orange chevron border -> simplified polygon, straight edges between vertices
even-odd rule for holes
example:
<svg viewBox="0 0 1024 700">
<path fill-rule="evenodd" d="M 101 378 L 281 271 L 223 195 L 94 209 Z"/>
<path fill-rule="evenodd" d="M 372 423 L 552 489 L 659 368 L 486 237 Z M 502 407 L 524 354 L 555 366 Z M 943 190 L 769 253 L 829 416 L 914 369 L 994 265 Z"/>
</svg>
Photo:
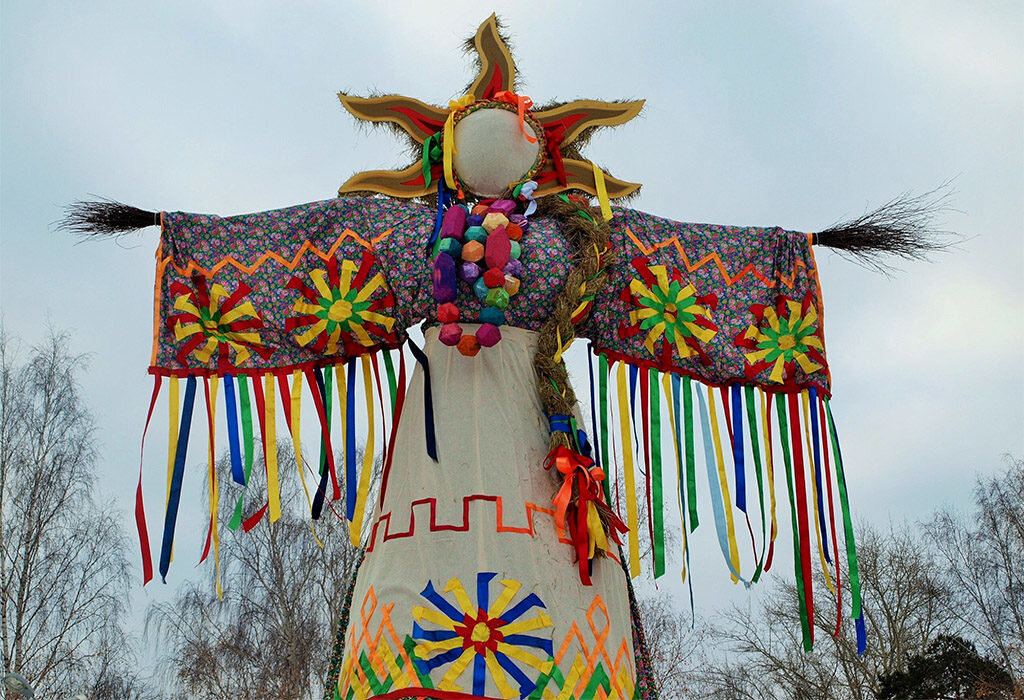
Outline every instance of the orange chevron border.
<svg viewBox="0 0 1024 700">
<path fill-rule="evenodd" d="M 437 523 L 437 498 L 426 498 L 414 500 L 410 503 L 409 530 L 391 532 L 391 522 L 393 511 L 383 514 L 375 521 L 366 551 L 371 553 L 377 544 L 379 527 L 383 524 L 385 528 L 380 542 L 411 537 L 416 533 L 416 507 L 425 504 L 429 504 L 429 532 L 451 531 L 456 532 L 468 532 L 470 528 L 469 508 L 471 503 L 475 501 L 493 502 L 495 506 L 495 527 L 497 532 L 525 534 L 536 538 L 534 516 L 539 512 L 554 518 L 555 513 L 554 509 L 542 507 L 530 502 L 525 503 L 524 508 L 528 525 L 523 527 L 504 524 L 504 505 L 502 496 L 470 495 L 463 497 L 462 523 L 441 524 Z M 555 523 L 559 541 L 571 545 L 572 541 L 565 535 L 564 529 Z M 613 553 L 608 553 L 609 558 L 618 561 L 617 556 Z"/>
<path fill-rule="evenodd" d="M 227 256 L 209 269 L 197 265 L 193 259 L 183 268 L 173 263 L 173 256 L 166 256 L 158 261 L 158 275 L 162 276 L 166 268 L 170 266 L 181 275 L 188 276 L 196 272 L 208 277 L 212 277 L 229 264 L 245 274 L 252 274 L 270 259 L 292 272 L 305 254 L 311 252 L 325 262 L 335 255 L 336 251 L 345 240 L 351 239 L 366 250 L 373 250 L 374 245 L 390 235 L 394 229 L 389 229 L 372 239 L 366 239 L 350 229 L 346 229 L 325 253 L 308 240 L 304 241 L 290 262 L 274 251 L 266 251 L 251 265 L 242 264 L 232 256 Z"/>
<path fill-rule="evenodd" d="M 693 264 L 683 248 L 677 235 L 649 247 L 644 245 L 627 226 L 625 232 L 636 248 L 646 256 L 658 250 L 674 246 L 689 272 L 693 272 L 713 262 L 718 269 L 727 286 L 731 286 L 747 275 L 752 274 L 759 280 L 770 287 L 774 287 L 777 283 L 763 274 L 751 263 L 747 265 L 734 276 L 730 275 L 717 252 L 710 253 Z M 780 279 L 786 287 L 793 288 L 799 267 L 808 267 L 804 262 L 798 260 L 794 264 L 794 268 L 790 276 L 780 275 Z M 809 270 L 812 274 L 815 270 Z"/>
</svg>

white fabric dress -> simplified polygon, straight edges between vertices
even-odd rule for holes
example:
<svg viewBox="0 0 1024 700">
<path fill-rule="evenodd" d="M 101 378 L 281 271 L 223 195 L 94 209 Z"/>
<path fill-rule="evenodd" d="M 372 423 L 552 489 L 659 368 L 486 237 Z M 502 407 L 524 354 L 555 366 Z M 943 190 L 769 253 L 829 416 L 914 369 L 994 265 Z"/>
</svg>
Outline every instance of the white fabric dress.
<svg viewBox="0 0 1024 700">
<path fill-rule="evenodd" d="M 470 358 L 439 342 L 436 328 L 426 331 L 425 351 L 429 359 L 438 449 L 436 464 L 424 449 L 424 374 L 416 367 L 400 421 L 385 492 L 375 514 L 367 553 L 356 580 L 338 689 L 341 698 L 445 698 L 584 697 L 633 698 L 635 673 L 627 584 L 620 563 L 607 557 L 594 563 L 591 587 L 581 584 L 571 545 L 555 528 L 551 500 L 559 485 L 558 475 L 543 470 L 549 434 L 537 394 L 533 364 L 537 333 L 506 326 L 500 343 Z"/>
</svg>

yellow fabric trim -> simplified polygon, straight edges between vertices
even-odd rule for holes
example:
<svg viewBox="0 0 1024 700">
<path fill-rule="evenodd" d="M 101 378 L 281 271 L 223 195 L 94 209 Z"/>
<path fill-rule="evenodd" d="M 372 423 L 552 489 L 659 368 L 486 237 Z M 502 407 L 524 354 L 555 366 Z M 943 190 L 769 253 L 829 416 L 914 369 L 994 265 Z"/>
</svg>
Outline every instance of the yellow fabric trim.
<svg viewBox="0 0 1024 700">
<path fill-rule="evenodd" d="M 738 580 L 736 574 L 740 572 L 740 564 L 732 508 L 732 503 L 727 480 L 717 413 L 715 398 L 715 392 L 713 387 L 707 387 L 711 427 L 715 454 L 723 500 L 723 508 L 726 516 L 727 534 L 729 543 L 730 559 L 735 573 L 730 572 L 731 579 L 735 584 Z"/>
<path fill-rule="evenodd" d="M 368 428 L 361 473 L 359 482 L 353 520 L 350 524 L 350 538 L 353 546 L 359 547 L 361 540 L 361 529 L 367 504 L 374 464 L 375 430 L 375 418 L 372 379 L 371 361 L 369 355 L 362 355 L 361 359 Z"/>
<path fill-rule="evenodd" d="M 623 462 L 623 468 L 625 480 L 629 557 L 630 576 L 635 579 L 640 573 L 639 547 L 638 532 L 638 519 L 635 478 L 632 448 L 632 441 L 629 428 L 630 419 L 625 368 L 625 363 L 619 362 L 616 377 L 618 400 L 618 406 Z"/>
<path fill-rule="evenodd" d="M 475 615 L 477 611 L 475 606 L 471 602 L 461 581 L 457 578 L 452 578 L 447 583 L 444 592 L 453 594 L 459 607 L 463 613 L 470 615 Z"/>
<path fill-rule="evenodd" d="M 504 590 L 493 603 L 488 611 L 488 617 L 491 618 L 499 617 L 520 589 L 522 584 L 516 580 L 510 579 L 506 579 L 499 582 L 504 586 Z"/>
<path fill-rule="evenodd" d="M 219 485 L 217 480 L 216 471 L 214 437 L 212 433 L 208 439 L 210 523 L 214 553 L 214 558 L 217 595 L 219 599 L 223 600 L 219 554 L 218 512 L 219 508 Z M 209 405 L 212 425 L 208 428 L 215 433 L 216 427 L 216 410 L 219 381 L 217 376 L 213 375 L 209 379 L 210 388 Z"/>
<path fill-rule="evenodd" d="M 495 684 L 503 698 L 509 699 L 519 697 L 519 693 L 511 687 L 507 680 L 504 670 L 500 667 L 494 654 L 488 650 L 484 658 L 487 667 Z"/>
<path fill-rule="evenodd" d="M 595 186 L 602 216 L 606 221 L 612 219 L 612 213 L 609 201 L 604 173 L 595 163 L 591 162 L 593 170 L 595 182 Z"/>
<path fill-rule="evenodd" d="M 265 418 L 266 444 L 265 462 L 267 470 L 268 488 L 268 504 L 270 522 L 276 522 L 281 516 L 280 493 L 278 470 L 276 435 L 276 401 L 274 375 L 268 373 L 264 378 Z"/>
</svg>

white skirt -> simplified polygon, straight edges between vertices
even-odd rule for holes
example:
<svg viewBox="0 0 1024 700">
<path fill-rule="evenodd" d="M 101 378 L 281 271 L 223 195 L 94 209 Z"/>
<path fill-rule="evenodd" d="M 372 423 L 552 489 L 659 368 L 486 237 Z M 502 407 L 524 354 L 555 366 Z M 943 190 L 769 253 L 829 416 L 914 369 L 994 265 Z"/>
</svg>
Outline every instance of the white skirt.
<svg viewBox="0 0 1024 700">
<path fill-rule="evenodd" d="M 548 445 L 548 424 L 539 402 L 533 365 L 537 333 L 502 326 L 502 341 L 470 358 L 439 342 L 436 328 L 426 330 L 425 351 L 429 359 L 439 461 L 430 460 L 425 449 L 423 373 L 417 366 L 405 401 L 385 491 L 375 513 L 366 556 L 357 576 L 338 688 L 341 698 L 468 698 L 577 697 L 586 690 L 600 686 L 609 698 L 633 698 L 635 671 L 626 575 L 617 561 L 605 557 L 594 562 L 591 587 L 581 584 L 573 548 L 555 526 L 551 501 L 559 486 L 559 475 L 542 468 Z"/>
</svg>

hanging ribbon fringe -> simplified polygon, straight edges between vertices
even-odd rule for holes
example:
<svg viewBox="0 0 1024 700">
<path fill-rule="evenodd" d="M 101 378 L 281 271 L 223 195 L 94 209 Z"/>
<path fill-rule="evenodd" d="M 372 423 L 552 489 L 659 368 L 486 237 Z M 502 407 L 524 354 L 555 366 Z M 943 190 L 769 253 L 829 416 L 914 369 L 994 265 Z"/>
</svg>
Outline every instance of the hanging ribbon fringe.
<svg viewBox="0 0 1024 700">
<path fill-rule="evenodd" d="M 835 596 L 837 616 L 835 635 L 840 634 L 843 611 L 843 576 L 839 552 L 846 546 L 846 581 L 861 654 L 865 645 L 859 574 L 842 457 L 828 400 L 814 386 L 792 393 L 774 393 L 758 386 L 740 384 L 712 388 L 679 373 L 659 376 L 657 369 L 637 367 L 596 352 L 596 367 L 590 364 L 593 434 L 599 437 L 599 461 L 606 478 L 604 499 L 628 525 L 627 549 L 630 575 L 640 574 L 640 520 L 646 520 L 646 544 L 651 549 L 655 579 L 666 572 L 665 529 L 667 503 L 677 508 L 682 530 L 682 578 L 689 581 L 691 538 L 699 525 L 700 508 L 709 509 L 722 557 L 733 582 L 749 586 L 771 569 L 778 526 L 775 474 L 776 449 L 781 448 L 789 506 L 803 645 L 809 651 L 814 643 L 814 558 L 820 563 L 819 581 Z M 698 496 L 696 455 L 703 454 L 707 484 L 706 496 Z M 664 435 L 667 448 L 674 450 L 674 466 L 665 471 L 662 454 Z M 612 500 L 612 492 L 618 494 L 621 482 L 625 498 Z M 677 482 L 674 498 L 670 495 L 672 477 Z"/>
<path fill-rule="evenodd" d="M 286 431 L 292 441 L 296 465 L 313 521 L 321 517 L 325 503 L 339 517 L 348 521 L 351 543 L 360 547 L 365 535 L 364 521 L 373 508 L 371 493 L 377 459 L 384 465 L 381 493 L 383 499 L 394 440 L 406 393 L 406 366 L 403 350 L 381 350 L 385 371 L 380 370 L 377 354 L 367 354 L 330 367 L 288 368 L 261 375 L 231 374 L 186 377 L 183 397 L 177 377 L 156 375 L 142 437 L 143 446 L 161 389 L 166 386 L 169 418 L 166 486 L 158 570 L 165 583 L 173 556 L 174 539 L 198 389 L 202 381 L 206 429 L 207 482 L 209 514 L 200 563 L 213 554 L 218 595 L 222 595 L 220 576 L 220 535 L 221 497 L 227 487 L 233 492 L 229 513 L 223 514 L 228 529 L 250 531 L 268 514 L 272 524 L 283 516 L 277 442 L 279 415 L 283 415 Z M 143 495 L 142 456 L 136 493 L 135 514 L 142 556 L 144 586 L 153 578 L 153 563 Z M 315 466 L 304 458 L 301 443 L 303 401 L 314 407 L 319 430 L 319 458 Z M 218 472 L 215 435 L 220 420 L 227 428 L 228 463 L 223 477 Z M 436 445 L 433 437 L 432 412 L 428 410 L 428 451 L 436 459 Z M 250 492 L 257 481 L 266 495 L 265 503 L 254 502 Z M 344 469 L 340 473 L 335 461 L 334 445 L 343 446 Z M 365 439 L 362 457 L 357 460 L 357 435 L 361 431 Z M 263 474 L 252 468 L 260 463 L 256 436 L 263 455 Z M 365 432 L 357 429 L 357 414 L 366 417 Z M 425 360 L 418 348 L 413 351 L 421 362 Z M 357 412 L 357 398 L 363 402 Z"/>
</svg>

